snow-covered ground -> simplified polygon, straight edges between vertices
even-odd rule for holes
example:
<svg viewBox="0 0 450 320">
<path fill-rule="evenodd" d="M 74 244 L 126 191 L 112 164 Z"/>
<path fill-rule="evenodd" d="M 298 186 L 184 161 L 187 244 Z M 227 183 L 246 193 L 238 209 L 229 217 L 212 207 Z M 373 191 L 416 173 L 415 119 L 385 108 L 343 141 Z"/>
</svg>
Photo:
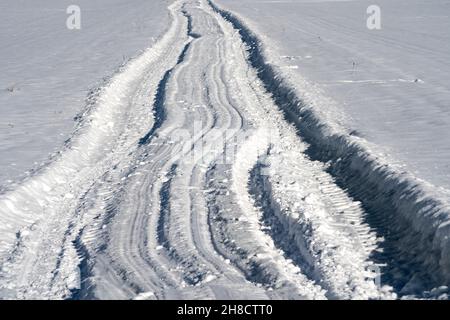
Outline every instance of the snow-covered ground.
<svg viewBox="0 0 450 320">
<path fill-rule="evenodd" d="M 42 1 L 26 0 L 5 0 L 0 2 L 0 136 L 0 189 L 10 184 L 7 180 L 15 180 L 24 176 L 26 171 L 37 167 L 54 152 L 61 149 L 64 142 L 73 131 L 77 114 L 84 110 L 88 91 L 104 83 L 103 78 L 111 76 L 117 68 L 142 50 L 152 45 L 155 39 L 164 32 L 168 24 L 167 1 L 125 0 L 92 1 L 46 0 Z M 74 3 L 81 8 L 81 30 L 69 30 L 66 26 L 67 8 Z"/>
<path fill-rule="evenodd" d="M 440 105 L 430 95 L 440 86 L 431 86 L 429 77 L 411 72 L 425 58 L 419 54 L 408 64 L 394 55 L 410 51 L 413 45 L 402 38 L 387 41 L 388 34 L 378 34 L 374 53 L 362 32 L 357 21 L 345 28 L 352 13 L 361 10 L 364 30 L 366 3 L 356 1 L 308 2 L 246 2 L 230 0 L 175 0 L 168 6 L 169 24 L 162 36 L 150 47 L 125 64 L 88 97 L 74 131 L 59 152 L 38 171 L 0 194 L 0 298 L 39 299 L 343 299 L 448 298 L 450 282 L 450 192 L 434 178 L 412 168 L 427 159 L 422 156 L 402 158 L 406 152 L 395 144 L 411 148 L 414 139 L 380 129 L 374 106 L 385 101 L 397 102 L 395 111 L 406 113 L 401 102 L 423 89 L 413 110 L 426 101 L 433 109 Z M 421 142 L 442 138 L 438 133 L 430 133 L 419 114 L 407 118 L 421 132 Z M 296 26 L 302 15 L 315 16 L 306 32 L 282 32 L 283 25 Z M 342 12 L 340 32 L 328 22 L 331 12 Z M 391 115 L 397 130 L 407 130 L 404 118 Z M 123 6 L 124 16 L 136 19 L 135 6 Z M 354 103 L 368 100 L 364 107 Z M 9 89 L 11 95 L 21 90 Z M 446 77 L 433 78 L 437 83 Z M 351 56 L 345 60 L 343 51 Z"/>
<path fill-rule="evenodd" d="M 297 0 L 277 1 L 255 0 L 217 0 L 219 4 L 239 14 L 261 34 L 267 35 L 273 48 L 283 57 L 278 62 L 291 72 L 297 72 L 311 82 L 318 85 L 325 95 L 333 99 L 338 110 L 343 112 L 344 124 L 357 135 L 377 145 L 381 152 L 393 156 L 389 161 L 405 165 L 404 169 L 437 186 L 450 189 L 450 2 L 443 0 L 349 0 Z M 367 8 L 375 3 L 381 10 L 381 30 L 368 30 L 366 21 L 369 16 L 366 12 Z"/>
</svg>

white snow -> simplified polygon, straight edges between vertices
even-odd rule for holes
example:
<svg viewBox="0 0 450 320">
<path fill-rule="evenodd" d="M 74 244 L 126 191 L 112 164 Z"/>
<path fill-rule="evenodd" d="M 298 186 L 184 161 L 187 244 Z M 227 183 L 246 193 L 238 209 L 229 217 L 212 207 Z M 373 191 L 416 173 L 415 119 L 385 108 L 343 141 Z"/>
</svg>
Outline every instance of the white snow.
<svg viewBox="0 0 450 320">
<path fill-rule="evenodd" d="M 442 0 L 380 0 L 376 2 L 369 0 L 336 1 L 308 0 L 273 1 L 257 0 L 216 0 L 218 4 L 239 14 L 257 35 L 267 36 L 271 50 L 279 54 L 271 62 L 281 66 L 313 83 L 321 95 L 331 98 L 334 102 L 316 106 L 322 111 L 331 113 L 332 118 L 340 120 L 344 126 L 366 140 L 375 144 L 378 152 L 390 155 L 389 160 L 418 177 L 450 191 L 450 2 Z M 381 8 L 381 30 L 369 30 L 366 25 L 366 8 L 375 3 Z M 291 68 L 294 63 L 298 68 Z"/>
<path fill-rule="evenodd" d="M 167 0 L 135 0 L 131 2 L 126 0 L 76 1 L 81 10 L 81 30 L 69 30 L 66 26 L 66 20 L 69 16 L 65 10 L 74 2 L 69 0 L 1 0 L 0 5 L 0 64 L 1 68 L 0 79 L 0 189 L 26 175 L 30 169 L 39 167 L 42 162 L 46 162 L 50 155 L 59 150 L 74 129 L 75 124 L 74 117 L 86 108 L 85 100 L 89 91 L 103 84 L 105 78 L 110 76 L 123 64 L 154 43 L 155 39 L 164 32 L 168 24 Z"/>
<path fill-rule="evenodd" d="M 69 143 L 63 149 L 59 156 L 46 166 L 37 174 L 26 180 L 14 190 L 0 195 L 0 253 L 3 273 L 9 263 L 14 263 L 13 259 L 2 259 L 4 254 L 14 246 L 21 249 L 15 250 L 19 255 L 25 252 L 32 259 L 24 258 L 21 265 L 11 269 L 11 275 L 0 274 L 0 280 L 8 285 L 11 283 L 18 288 L 19 295 L 30 297 L 37 292 L 20 287 L 27 282 L 26 278 L 35 277 L 42 288 L 51 282 L 51 275 L 31 272 L 28 268 L 33 268 L 33 259 L 46 266 L 54 265 L 59 258 L 53 254 L 63 249 L 64 255 L 61 259 L 61 264 L 66 264 L 57 271 L 61 286 L 53 289 L 53 294 L 60 296 L 67 295 L 68 287 L 63 274 L 71 274 L 73 268 L 77 268 L 77 251 L 64 248 L 76 240 L 77 234 L 75 225 L 94 218 L 88 214 L 97 215 L 87 210 L 85 216 L 79 215 L 73 216 L 76 202 L 92 182 L 98 182 L 103 172 L 108 172 L 123 154 L 130 154 L 128 150 L 137 148 L 137 142 L 153 125 L 153 117 L 150 106 L 152 102 L 152 94 L 156 89 L 158 81 L 167 68 L 166 64 L 176 64 L 177 52 L 183 45 L 184 36 L 178 32 L 184 25 L 178 20 L 172 19 L 171 26 L 157 43 L 132 60 L 111 78 L 95 98 L 89 111 L 84 114 L 83 121 Z M 103 146 L 115 141 L 116 153 L 105 153 Z M 129 114 L 126 106 L 130 103 L 128 99 L 134 102 L 133 115 Z M 32 234 L 26 237 L 21 236 L 23 230 L 33 230 Z M 22 206 L 29 203 L 32 208 L 31 214 Z M 179 36 L 183 37 L 175 45 L 171 42 Z M 132 122 L 133 126 L 123 125 L 126 120 Z M 39 258 L 40 253 L 46 256 L 50 254 L 51 258 Z M 64 240 L 67 235 L 73 239 L 67 242 Z M 114 127 L 110 127 L 108 123 L 114 123 Z M 95 228 L 95 224 L 90 223 L 91 228 Z M 163 56 L 165 61 L 159 61 Z M 39 248 L 46 248 L 42 252 Z M 123 137 L 129 138 L 128 142 Z M 69 194 L 73 196 L 64 197 Z M 71 222 L 74 228 L 70 227 Z"/>
<path fill-rule="evenodd" d="M 396 259 L 403 255 L 402 264 L 408 263 L 413 257 L 420 261 L 421 267 L 414 271 L 412 266 L 403 266 L 407 272 L 397 289 L 402 295 L 423 290 L 432 283 L 439 285 L 448 282 L 450 266 L 450 248 L 448 240 L 450 213 L 450 192 L 447 181 L 448 173 L 448 113 L 445 108 L 449 95 L 446 86 L 448 74 L 444 57 L 448 55 L 448 42 L 441 46 L 439 40 L 447 37 L 450 28 L 432 23 L 423 28 L 426 32 L 421 35 L 408 32 L 396 25 L 405 12 L 418 10 L 425 14 L 431 11 L 444 12 L 449 4 L 437 1 L 408 6 L 401 11 L 402 1 L 392 1 L 393 7 L 385 6 L 399 14 L 389 30 L 398 30 L 382 37 L 378 42 L 371 38 L 369 43 L 364 42 L 369 37 L 368 30 L 362 31 L 351 23 L 358 23 L 348 15 L 367 4 L 362 1 L 336 2 L 299 1 L 283 2 L 241 2 L 218 0 L 226 8 L 232 8 L 232 13 L 218 9 L 221 14 L 232 22 L 240 31 L 248 45 L 251 61 L 261 70 L 260 77 L 273 94 L 288 119 L 295 123 L 300 133 L 312 146 L 309 152 L 313 157 L 330 164 L 332 173 L 356 200 L 361 200 L 367 209 L 371 224 L 387 237 L 384 243 Z M 363 81 L 357 85 L 377 85 L 369 87 L 359 87 L 352 93 L 356 100 L 344 99 L 353 83 L 344 82 L 342 88 L 333 90 L 329 80 L 343 80 L 335 77 L 338 71 L 345 74 L 358 67 L 358 63 L 350 61 L 352 68 L 340 69 L 336 63 L 348 56 L 347 47 L 352 57 L 362 50 L 364 57 L 358 56 L 367 68 L 353 78 L 360 80 L 409 79 L 413 81 L 398 81 L 379 86 L 379 81 Z M 301 64 L 299 70 L 285 69 L 281 57 L 290 49 L 290 56 L 300 55 L 294 50 L 300 43 L 311 58 L 308 63 L 319 57 L 319 62 L 308 68 Z M 425 77 L 410 73 L 413 66 L 425 72 L 421 65 L 431 65 L 433 86 Z M 297 26 L 308 21 L 311 32 L 303 34 Z M 387 131 L 383 117 L 393 120 L 393 129 Z M 326 41 L 311 30 L 326 30 Z M 282 31 L 276 25 L 280 20 L 286 23 Z M 332 22 L 340 16 L 343 20 L 337 25 Z M 432 62 L 424 52 L 434 53 Z M 398 267 L 393 264 L 391 272 L 398 273 Z M 406 63 L 401 60 L 406 57 L 413 59 Z M 311 54 L 311 50 L 318 50 L 317 55 Z M 361 126 L 357 125 L 363 120 L 367 121 Z M 286 31 L 287 26 L 296 31 Z M 423 170 L 413 169 L 420 165 Z M 399 232 L 403 237 L 394 237 Z M 369 71 L 376 74 L 367 76 Z M 439 273 L 432 272 L 435 267 Z"/>
<path fill-rule="evenodd" d="M 134 298 L 134 300 L 146 300 L 153 299 L 155 298 L 155 294 L 152 292 L 144 292 L 142 293 L 141 293 Z"/>
<path fill-rule="evenodd" d="M 238 13 L 224 11 L 207 0 L 177 0 L 169 6 L 170 26 L 166 28 L 165 2 L 137 1 L 138 6 L 115 0 L 103 11 L 104 0 L 94 4 L 81 2 L 83 29 L 79 31 L 57 31 L 57 16 L 65 14 L 64 8 L 52 11 L 53 0 L 33 12 L 22 1 L 8 7 L 6 46 L 0 49 L 0 55 L 8 64 L 0 80 L 30 74 L 23 86 L 8 85 L 0 97 L 4 119 L 17 121 L 19 130 L 11 123 L 1 141 L 3 168 L 16 167 L 20 170 L 47 157 L 48 147 L 60 150 L 39 172 L 0 193 L 0 298 L 34 299 L 90 298 L 109 299 L 232 298 L 308 299 L 447 298 L 450 279 L 450 208 L 445 175 L 436 177 L 442 163 L 434 153 L 408 155 L 409 150 L 447 152 L 439 146 L 448 139 L 429 119 L 446 121 L 445 108 L 437 110 L 447 100 L 445 62 L 448 45 L 437 46 L 436 38 L 449 33 L 434 31 L 432 22 L 416 33 L 406 29 L 407 21 L 441 16 L 448 4 L 433 0 L 418 9 L 401 10 L 406 2 L 382 0 L 383 30 L 369 32 L 365 27 L 366 1 L 258 1 L 216 0 Z M 148 36 L 166 31 L 155 44 L 117 70 L 113 60 L 125 51 L 136 54 L 141 45 L 151 45 Z M 83 110 L 71 140 L 63 145 L 55 137 L 67 137 L 71 128 L 65 115 Z M 11 135 L 26 126 L 41 129 L 32 133 L 37 151 L 29 147 L 33 141 Z M 47 114 L 54 104 L 63 105 L 61 119 Z M 145 25 L 142 37 L 133 31 L 129 23 Z M 84 87 L 100 87 L 83 102 Z M 31 23 L 20 29 L 12 17 L 16 16 Z M 412 70 L 425 62 L 433 74 Z M 15 181 L 20 173 L 4 170 Z M 99 20 L 101 25 L 90 20 L 94 11 Z M 113 75 L 102 84 L 98 77 Z M 82 47 L 79 54 L 67 49 Z M 48 49 L 38 41 L 49 42 Z M 416 169 L 425 164 L 428 171 Z M 157 27 L 148 33 L 150 24 Z"/>
</svg>

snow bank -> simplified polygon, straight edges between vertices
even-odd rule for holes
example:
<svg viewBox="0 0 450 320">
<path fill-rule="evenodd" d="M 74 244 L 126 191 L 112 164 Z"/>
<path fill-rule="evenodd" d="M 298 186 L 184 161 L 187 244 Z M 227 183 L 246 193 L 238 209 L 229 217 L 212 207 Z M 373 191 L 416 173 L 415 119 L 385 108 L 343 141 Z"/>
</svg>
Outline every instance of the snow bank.
<svg viewBox="0 0 450 320">
<path fill-rule="evenodd" d="M 5 0 L 0 2 L 0 63 L 2 72 L 0 74 L 0 190 L 14 188 L 19 180 L 30 175 L 40 167 L 48 163 L 48 158 L 61 149 L 75 128 L 77 116 L 85 107 L 85 101 L 90 89 L 98 87 L 105 83 L 104 76 L 112 74 L 122 65 L 152 44 L 165 30 L 169 23 L 169 15 L 167 9 L 167 1 L 159 0 L 155 1 L 139 0 L 132 1 L 118 0 L 99 1 L 79 0 L 74 3 L 81 9 L 81 30 L 69 30 L 66 26 L 66 19 L 70 16 L 65 11 L 74 2 L 69 0 L 47 0 L 43 1 L 23 0 Z"/>
<path fill-rule="evenodd" d="M 82 188 L 99 178 L 103 172 L 98 166 L 114 155 L 111 144 L 115 143 L 124 130 L 124 120 L 127 116 L 130 96 L 135 92 L 137 86 L 141 85 L 146 78 L 145 72 L 150 72 L 153 65 L 166 53 L 165 49 L 171 46 L 171 42 L 178 34 L 182 24 L 174 18 L 173 12 L 180 2 L 175 2 L 169 7 L 172 23 L 154 45 L 148 48 L 119 69 L 102 87 L 92 91 L 89 95 L 85 110 L 79 115 L 76 129 L 60 151 L 54 156 L 50 162 L 35 174 L 27 178 L 13 190 L 0 194 L 0 256 L 11 249 L 11 244 L 19 245 L 26 229 L 35 229 L 35 224 L 41 220 L 50 219 L 57 211 L 54 206 L 63 206 L 65 202 L 75 202 L 74 194 L 81 193 Z M 153 123 L 151 110 L 142 105 L 147 117 L 140 117 L 150 125 Z M 157 69 L 154 76 L 159 77 Z"/>
<path fill-rule="evenodd" d="M 330 101 L 316 94 L 317 90 L 298 75 L 272 63 L 278 55 L 272 50 L 268 39 L 261 40 L 251 30 L 240 16 L 220 8 L 211 2 L 214 9 L 233 24 L 248 47 L 250 63 L 259 71 L 259 76 L 289 121 L 295 124 L 302 138 L 311 145 L 308 152 L 312 159 L 330 163 L 330 173 L 334 176 L 341 187 L 345 188 L 354 199 L 362 202 L 365 209 L 372 215 L 381 215 L 382 219 L 391 216 L 407 230 L 396 243 L 403 254 L 415 253 L 414 259 L 422 265 L 421 270 L 426 270 L 431 286 L 435 284 L 450 284 L 450 214 L 449 195 L 445 190 L 441 190 L 392 165 L 387 158 L 377 154 L 367 141 L 347 131 L 332 119 L 332 115 L 324 113 Z M 387 232 L 383 228 L 373 225 L 379 233 Z"/>
</svg>

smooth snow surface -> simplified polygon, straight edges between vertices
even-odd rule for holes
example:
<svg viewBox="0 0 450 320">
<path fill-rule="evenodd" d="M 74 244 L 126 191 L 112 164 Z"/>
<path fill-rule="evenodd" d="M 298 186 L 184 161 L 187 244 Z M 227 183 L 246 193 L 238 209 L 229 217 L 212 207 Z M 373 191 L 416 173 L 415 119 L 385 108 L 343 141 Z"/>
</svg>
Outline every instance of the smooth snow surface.
<svg viewBox="0 0 450 320">
<path fill-rule="evenodd" d="M 167 2 L 163 0 L 133 0 L 131 6 L 130 1 L 122 0 L 98 1 L 82 0 L 74 2 L 81 8 L 81 30 L 69 30 L 66 26 L 66 9 L 75 1 L 63 0 L 1 0 L 0 5 L 0 63 L 1 67 L 0 80 L 0 190 L 20 178 L 27 176 L 26 172 L 38 167 L 49 158 L 49 155 L 59 150 L 72 132 L 76 123 L 73 119 L 85 109 L 87 93 L 104 83 L 104 79 L 113 74 L 116 69 L 147 47 L 152 45 L 155 39 L 164 32 L 168 23 Z"/>
<path fill-rule="evenodd" d="M 163 35 L 150 47 L 124 65 L 97 90 L 91 92 L 75 131 L 57 155 L 37 172 L 0 194 L 0 298 L 13 299 L 386 299 L 406 298 L 447 299 L 450 282 L 450 210 L 447 191 L 417 177 L 383 153 L 383 147 L 351 128 L 346 112 L 332 92 L 314 82 L 299 62 L 287 64 L 275 43 L 284 40 L 234 10 L 250 8 L 250 2 L 229 11 L 222 4 L 207 0 L 178 0 L 169 5 L 170 22 Z M 254 7 L 288 5 L 284 12 L 292 10 L 293 2 L 254 3 Z M 382 86 L 380 96 L 395 92 L 405 82 Z M 347 83 L 345 78 L 339 86 L 357 85 L 363 94 L 367 81 Z M 333 50 L 322 51 L 308 43 L 301 46 L 321 53 L 324 60 Z M 335 81 L 334 60 L 329 57 L 330 81 Z M 427 84 L 425 76 L 423 82 L 405 83 L 417 86 Z M 338 2 L 320 2 L 334 7 Z M 315 1 L 304 5 L 319 5 Z"/>
</svg>

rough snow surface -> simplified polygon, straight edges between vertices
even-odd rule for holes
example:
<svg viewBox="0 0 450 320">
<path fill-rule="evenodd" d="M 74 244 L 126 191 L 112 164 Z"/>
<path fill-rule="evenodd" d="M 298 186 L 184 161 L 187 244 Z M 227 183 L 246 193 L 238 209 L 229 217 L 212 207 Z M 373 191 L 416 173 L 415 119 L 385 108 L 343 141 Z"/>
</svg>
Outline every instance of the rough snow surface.
<svg viewBox="0 0 450 320">
<path fill-rule="evenodd" d="M 448 1 L 438 0 L 423 1 L 417 0 L 383 0 L 374 2 L 369 0 L 337 1 L 296 0 L 288 1 L 239 0 L 220 0 L 216 2 L 241 15 L 244 20 L 253 27 L 253 31 L 266 36 L 274 53 L 270 60 L 295 74 L 299 74 L 315 85 L 317 90 L 333 100 L 332 104 L 318 107 L 324 109 L 336 109 L 343 114 L 331 114 L 355 135 L 375 144 L 378 152 L 388 158 L 390 162 L 439 188 L 450 190 L 450 61 L 450 5 Z M 375 4 L 381 9 L 381 30 L 369 30 L 366 24 L 368 7 Z"/>
<path fill-rule="evenodd" d="M 0 2 L 0 63 L 1 67 L 0 80 L 0 189 L 6 188 L 20 178 L 26 177 L 32 169 L 39 168 L 53 154 L 59 151 L 74 129 L 77 121 L 73 119 L 86 109 L 86 99 L 90 91 L 102 86 L 107 78 L 122 65 L 148 47 L 164 32 L 168 23 L 167 1 L 159 0 L 155 1 L 135 0 L 131 3 L 123 0 L 91 1 L 47 0 L 43 1 L 25 0 L 6 0 Z M 81 30 L 69 30 L 66 25 L 66 19 L 70 16 L 65 11 L 71 4 L 76 4 L 81 10 Z"/>
<path fill-rule="evenodd" d="M 250 21 L 207 0 L 178 0 L 169 5 L 170 25 L 156 43 L 126 64 L 98 90 L 89 95 L 89 103 L 69 141 L 48 164 L 13 188 L 0 194 L 0 297 L 26 299 L 358 299 L 447 298 L 450 278 L 449 208 L 441 192 L 407 172 L 403 173 L 377 153 L 378 149 L 366 140 L 349 133 L 334 100 L 297 73 L 301 68 L 282 65 L 268 38 L 252 29 Z"/>
</svg>

